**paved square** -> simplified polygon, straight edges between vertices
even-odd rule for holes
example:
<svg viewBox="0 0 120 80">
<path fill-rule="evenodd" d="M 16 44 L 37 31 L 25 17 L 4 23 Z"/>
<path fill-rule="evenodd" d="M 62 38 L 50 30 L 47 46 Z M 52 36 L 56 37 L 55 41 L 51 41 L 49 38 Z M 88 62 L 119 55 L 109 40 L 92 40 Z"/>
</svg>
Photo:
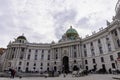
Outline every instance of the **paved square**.
<svg viewBox="0 0 120 80">
<path fill-rule="evenodd" d="M 112 78 L 114 77 L 119 78 L 120 76 L 120 75 L 116 75 L 106 74 L 105 75 L 101 74 L 93 74 L 83 77 L 73 77 L 70 75 L 69 75 L 64 78 L 63 76 L 57 77 L 43 78 L 45 77 L 24 77 L 20 79 L 21 78 L 13 78 L 15 79 L 9 78 L 0 78 L 0 80 L 117 80 Z"/>
</svg>

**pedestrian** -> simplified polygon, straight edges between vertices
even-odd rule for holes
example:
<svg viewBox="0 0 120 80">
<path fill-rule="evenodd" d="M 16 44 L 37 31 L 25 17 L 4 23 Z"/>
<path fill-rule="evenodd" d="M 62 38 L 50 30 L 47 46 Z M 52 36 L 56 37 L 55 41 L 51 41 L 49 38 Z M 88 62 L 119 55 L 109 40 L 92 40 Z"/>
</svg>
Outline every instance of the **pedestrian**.
<svg viewBox="0 0 120 80">
<path fill-rule="evenodd" d="M 11 78 L 15 78 L 14 77 L 16 73 L 17 72 L 13 69 L 11 68 L 9 69 L 11 76 Z"/>
</svg>

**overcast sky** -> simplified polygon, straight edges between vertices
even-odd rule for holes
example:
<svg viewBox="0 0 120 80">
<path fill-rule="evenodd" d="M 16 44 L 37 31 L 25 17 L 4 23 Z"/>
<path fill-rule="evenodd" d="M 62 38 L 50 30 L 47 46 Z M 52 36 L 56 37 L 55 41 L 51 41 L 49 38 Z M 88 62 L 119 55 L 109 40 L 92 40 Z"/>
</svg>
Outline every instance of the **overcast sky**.
<svg viewBox="0 0 120 80">
<path fill-rule="evenodd" d="M 11 41 L 13 41 L 15 37 L 16 38 L 24 33 L 24 34 L 29 42 L 44 43 L 51 43 L 53 40 L 57 42 L 66 31 L 71 25 L 78 31 L 79 35 L 80 36 L 85 37 L 85 35 L 90 34 L 94 31 L 98 31 L 100 27 L 106 27 L 106 20 L 110 21 L 111 23 L 112 19 L 112 18 L 115 14 L 115 6 L 117 2 L 117 0 L 0 0 L 0 47 L 6 47 L 11 39 Z"/>
</svg>

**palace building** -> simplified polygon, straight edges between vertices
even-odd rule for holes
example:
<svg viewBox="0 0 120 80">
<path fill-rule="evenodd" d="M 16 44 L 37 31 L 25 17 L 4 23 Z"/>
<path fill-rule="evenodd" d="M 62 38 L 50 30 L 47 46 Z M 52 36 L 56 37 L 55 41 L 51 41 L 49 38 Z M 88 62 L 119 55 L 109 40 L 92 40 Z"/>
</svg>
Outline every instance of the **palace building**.
<svg viewBox="0 0 120 80">
<path fill-rule="evenodd" d="M 2 70 L 6 70 L 12 67 L 18 71 L 26 72 L 33 71 L 41 72 L 48 71 L 63 71 L 67 72 L 77 70 L 84 69 L 89 70 L 93 69 L 98 70 L 102 68 L 106 69 L 108 71 L 111 67 L 111 69 L 115 68 L 120 70 L 120 0 L 119 0 L 115 8 L 116 14 L 113 18 L 113 20 L 112 22 L 108 22 L 107 20 L 107 27 L 103 29 L 101 27 L 100 31 L 95 33 L 90 36 L 88 36 L 85 38 L 80 38 L 78 32 L 72 26 L 66 31 L 62 37 L 58 42 L 59 43 L 52 42 L 48 44 L 38 43 L 29 43 L 27 39 L 24 35 L 20 36 L 19 36 L 14 40 L 16 41 L 11 42 L 8 44 L 3 65 Z"/>
</svg>

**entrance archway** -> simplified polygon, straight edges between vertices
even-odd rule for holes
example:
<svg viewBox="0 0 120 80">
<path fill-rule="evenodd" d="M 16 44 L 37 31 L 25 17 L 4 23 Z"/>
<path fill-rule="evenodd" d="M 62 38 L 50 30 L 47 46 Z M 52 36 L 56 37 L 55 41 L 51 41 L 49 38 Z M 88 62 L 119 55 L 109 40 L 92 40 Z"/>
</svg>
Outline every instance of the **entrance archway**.
<svg viewBox="0 0 120 80">
<path fill-rule="evenodd" d="M 78 71 L 79 69 L 76 65 L 73 67 L 73 71 Z"/>
<path fill-rule="evenodd" d="M 63 59 L 63 71 L 64 73 L 68 73 L 69 71 L 69 58 L 66 56 L 64 56 Z"/>
</svg>

